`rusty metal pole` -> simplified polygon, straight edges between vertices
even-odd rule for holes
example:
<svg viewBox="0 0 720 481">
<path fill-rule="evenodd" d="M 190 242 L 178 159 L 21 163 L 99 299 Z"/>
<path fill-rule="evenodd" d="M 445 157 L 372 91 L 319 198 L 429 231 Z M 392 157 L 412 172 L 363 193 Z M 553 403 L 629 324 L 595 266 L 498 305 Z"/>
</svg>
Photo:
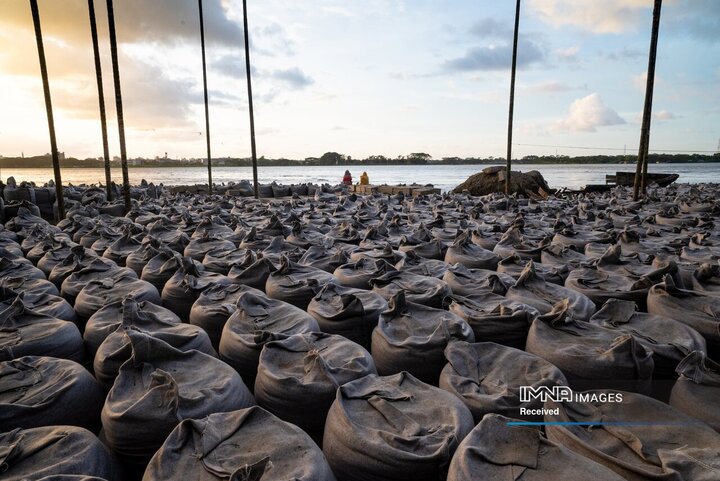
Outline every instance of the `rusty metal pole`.
<svg viewBox="0 0 720 481">
<path fill-rule="evenodd" d="M 641 190 L 643 194 L 646 192 L 650 128 L 651 124 L 652 106 L 657 48 L 662 0 L 654 0 L 652 30 L 647 73 L 645 99 L 642 122 L 638 159 L 633 189 L 633 199 L 637 200 Z"/>
<path fill-rule="evenodd" d="M 130 192 L 125 136 L 121 87 L 119 68 L 113 4 L 113 0 L 107 0 L 109 32 L 113 72 L 115 95 L 121 159 L 121 166 L 123 181 L 123 191 L 125 210 L 129 211 L 131 207 Z"/>
<path fill-rule="evenodd" d="M 203 0 L 198 0 L 200 31 L 202 58 L 202 65 L 203 79 L 206 134 L 207 163 L 208 171 L 208 192 L 211 196 L 213 192 L 212 171 L 211 150 L 210 129 L 208 95 L 207 80 L 206 61 L 203 10 L 202 6 Z"/>
<path fill-rule="evenodd" d="M 53 113 L 45 55 L 37 0 L 30 0 L 30 4 L 34 26 L 40 67 L 41 73 L 49 132 L 56 193 L 56 197 L 58 205 L 58 220 L 64 219 L 65 215 L 65 210 L 63 190 L 55 130 Z"/>
<path fill-rule="evenodd" d="M 109 201 L 113 201 L 113 196 L 109 152 L 107 129 L 106 109 L 104 99 L 104 91 L 97 30 L 94 0 L 88 0 L 88 7 L 94 56 L 94 60 L 96 75 L 100 116 L 102 138 L 107 197 Z"/>
<path fill-rule="evenodd" d="M 520 7 L 521 0 L 516 0 L 516 6 L 513 45 L 511 71 L 508 125 L 507 146 L 506 174 L 505 183 L 505 194 L 510 195 L 510 188 L 512 156 L 512 143 L 513 125 L 514 103 L 517 54 L 518 39 L 519 25 Z"/>
<path fill-rule="evenodd" d="M 254 116 L 252 90 L 249 45 L 249 41 L 247 8 L 247 4 L 246 0 L 243 0 L 243 16 L 246 70 L 248 97 L 249 110 L 250 126 L 251 153 L 252 159 L 254 193 L 256 200 L 259 196 L 259 192 L 257 166 L 257 159 L 255 137 Z"/>
</svg>

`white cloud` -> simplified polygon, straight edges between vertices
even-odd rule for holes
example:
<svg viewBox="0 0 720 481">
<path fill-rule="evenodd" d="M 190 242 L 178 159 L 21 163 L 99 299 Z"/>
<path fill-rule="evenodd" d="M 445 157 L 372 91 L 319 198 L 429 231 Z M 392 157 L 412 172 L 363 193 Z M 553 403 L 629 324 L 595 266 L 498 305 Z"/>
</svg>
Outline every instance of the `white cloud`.
<svg viewBox="0 0 720 481">
<path fill-rule="evenodd" d="M 660 110 L 652 113 L 652 120 L 655 121 L 661 122 L 665 121 L 674 120 L 679 117 L 669 111 L 665 110 Z M 637 122 L 642 122 L 642 112 L 638 112 L 635 118 Z"/>
<path fill-rule="evenodd" d="M 676 117 L 673 113 L 666 110 L 662 110 L 655 113 L 653 115 L 654 120 L 664 121 L 676 119 Z"/>
<path fill-rule="evenodd" d="M 530 0 L 528 4 L 531 10 L 535 12 L 543 21 L 555 27 L 568 26 L 573 26 L 596 33 L 607 33 L 618 34 L 635 28 L 641 17 L 646 16 L 646 11 L 652 6 L 652 2 L 645 0 Z"/>
<path fill-rule="evenodd" d="M 646 87 L 647 77 L 647 71 L 638 74 L 631 77 L 633 87 L 638 90 L 644 92 Z M 656 74 L 655 76 L 654 83 L 655 87 L 659 86 L 664 84 L 664 80 L 660 76 Z"/>
<path fill-rule="evenodd" d="M 580 46 L 572 46 L 570 47 L 560 49 L 556 49 L 554 53 L 558 58 L 561 61 L 568 63 L 572 63 L 577 62 L 578 58 L 578 54 L 580 51 Z"/>
<path fill-rule="evenodd" d="M 598 127 L 625 124 L 626 122 L 616 111 L 606 106 L 598 93 L 593 93 L 585 97 L 573 101 L 570 106 L 568 115 L 564 118 L 554 123 L 553 126 L 554 130 L 563 131 L 572 131 L 595 132 Z"/>
</svg>

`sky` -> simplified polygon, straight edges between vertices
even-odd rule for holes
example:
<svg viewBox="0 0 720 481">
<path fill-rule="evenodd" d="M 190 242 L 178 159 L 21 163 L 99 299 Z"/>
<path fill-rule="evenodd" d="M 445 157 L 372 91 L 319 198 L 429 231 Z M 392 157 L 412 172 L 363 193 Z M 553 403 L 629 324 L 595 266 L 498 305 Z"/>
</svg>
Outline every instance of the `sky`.
<svg viewBox="0 0 720 481">
<path fill-rule="evenodd" d="M 423 151 L 435 157 L 505 157 L 515 1 L 509 0 L 248 0 L 251 66 L 258 156 L 300 159 L 333 150 L 359 159 L 372 155 L 398 156 Z M 652 0 L 522 0 L 512 156 L 539 155 L 637 154 L 652 20 Z M 114 0 L 128 157 L 203 158 L 206 154 L 198 7 L 197 0 Z M 650 151 L 715 152 L 720 149 L 720 0 L 664 0 L 661 19 L 650 142 Z M 79 158 L 102 156 L 97 90 L 86 0 L 39 0 L 59 150 Z M 30 7 L 28 0 L 0 0 L 0 156 L 41 155 L 51 150 Z M 250 143 L 241 0 L 204 0 L 212 157 L 250 157 Z M 111 156 L 119 155 L 118 139 L 105 0 L 95 0 L 100 39 Z"/>
</svg>

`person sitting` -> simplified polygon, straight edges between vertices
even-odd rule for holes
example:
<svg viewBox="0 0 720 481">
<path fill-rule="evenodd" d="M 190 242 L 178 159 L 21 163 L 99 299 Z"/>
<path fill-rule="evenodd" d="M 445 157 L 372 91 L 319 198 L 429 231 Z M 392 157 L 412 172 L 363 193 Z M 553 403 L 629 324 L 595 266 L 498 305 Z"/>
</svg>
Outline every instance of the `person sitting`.
<svg viewBox="0 0 720 481">
<path fill-rule="evenodd" d="M 360 177 L 360 185 L 369 185 L 369 177 L 367 173 L 367 172 L 364 171 Z"/>
<path fill-rule="evenodd" d="M 350 170 L 346 170 L 343 178 L 342 183 L 345 185 L 352 185 L 352 177 L 350 172 L 348 171 Z"/>
</svg>

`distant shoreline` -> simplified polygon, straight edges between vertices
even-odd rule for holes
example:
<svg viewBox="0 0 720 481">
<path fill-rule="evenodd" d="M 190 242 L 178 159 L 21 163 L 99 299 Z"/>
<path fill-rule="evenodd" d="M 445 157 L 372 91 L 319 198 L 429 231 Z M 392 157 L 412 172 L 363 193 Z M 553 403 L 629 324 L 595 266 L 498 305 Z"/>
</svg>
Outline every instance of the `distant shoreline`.
<svg viewBox="0 0 720 481">
<path fill-rule="evenodd" d="M 311 165 L 309 166 L 341 167 L 364 167 L 416 165 L 425 166 L 441 165 L 446 166 L 459 166 L 476 165 L 481 166 L 504 165 L 504 162 L 453 163 L 446 163 L 430 162 L 425 164 L 405 164 L 401 163 L 381 164 L 352 163 L 333 165 Z M 609 165 L 626 166 L 635 168 L 636 163 L 604 162 L 534 162 L 517 160 L 512 162 L 513 166 L 530 165 Z M 207 169 L 207 165 L 187 164 L 157 164 L 153 165 L 129 165 L 129 169 Z M 5 169 L 42 170 L 52 169 L 52 165 L 42 166 L 26 166 L 15 164 L 0 166 L 0 170 Z M 720 160 L 712 160 L 677 162 L 657 162 L 657 164 L 711 164 L 720 163 Z M 103 169 L 104 165 L 79 165 L 65 166 L 61 165 L 61 169 Z M 259 164 L 258 167 L 301 167 L 309 165 L 297 163 L 277 164 Z M 249 168 L 249 165 L 213 165 L 213 168 Z M 120 165 L 111 163 L 111 169 L 121 169 Z"/>
<path fill-rule="evenodd" d="M 463 158 L 455 157 L 444 157 L 440 159 L 434 159 L 429 154 L 419 153 L 393 158 L 382 156 L 373 156 L 363 159 L 355 159 L 332 151 L 320 157 L 309 157 L 301 160 L 284 158 L 272 159 L 261 157 L 257 160 L 258 167 L 339 167 L 368 168 L 376 166 L 400 166 L 411 165 L 430 166 L 505 165 L 506 159 L 491 157 L 486 158 L 472 157 Z M 635 166 L 636 156 L 624 155 L 550 156 L 528 155 L 512 161 L 513 165 L 626 165 Z M 139 157 L 128 160 L 128 166 L 133 169 L 148 168 L 207 168 L 202 159 L 195 158 L 189 159 L 161 158 L 149 159 Z M 655 153 L 649 155 L 649 163 L 653 164 L 680 163 L 720 163 L 720 153 L 710 154 L 665 154 Z M 45 169 L 52 168 L 51 156 L 47 155 L 28 157 L 0 157 L 0 169 Z M 97 158 L 80 159 L 62 156 L 60 160 L 60 168 L 104 168 L 104 162 Z M 252 163 L 250 158 L 239 158 L 220 157 L 212 159 L 214 167 L 251 167 Z M 117 160 L 112 160 L 110 168 L 119 168 L 121 163 Z"/>
</svg>

